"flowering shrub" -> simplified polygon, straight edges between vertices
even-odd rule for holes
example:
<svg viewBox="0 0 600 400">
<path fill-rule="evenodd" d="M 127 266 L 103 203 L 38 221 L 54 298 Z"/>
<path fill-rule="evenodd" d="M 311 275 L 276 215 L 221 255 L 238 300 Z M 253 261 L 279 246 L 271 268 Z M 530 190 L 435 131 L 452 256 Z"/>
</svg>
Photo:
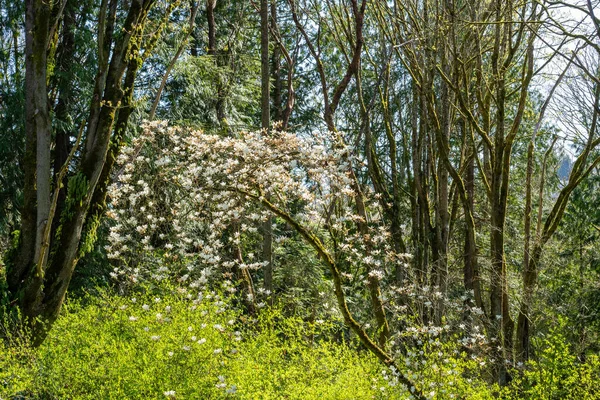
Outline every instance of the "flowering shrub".
<svg viewBox="0 0 600 400">
<path fill-rule="evenodd" d="M 260 287 L 260 268 L 266 264 L 256 257 L 256 245 L 260 240 L 260 225 L 272 215 L 277 216 L 274 243 L 281 248 L 295 235 L 302 238 L 323 263 L 312 267 L 323 270 L 329 268 L 327 279 L 332 282 L 327 294 L 320 289 L 312 301 L 319 306 L 319 316 L 343 317 L 366 345 L 383 359 L 402 361 L 405 354 L 422 356 L 439 353 L 423 346 L 422 334 L 440 336 L 442 332 L 454 345 L 451 365 L 464 361 L 463 372 L 480 362 L 486 343 L 480 329 L 482 310 L 469 306 L 468 295 L 449 300 L 437 287 L 410 284 L 399 288 L 394 275 L 398 268 L 403 269 L 410 283 L 409 255 L 394 253 L 388 226 L 379 199 L 360 186 L 351 165 L 358 162 L 336 134 L 300 137 L 282 131 L 244 133 L 235 138 L 225 138 L 188 129 L 167 126 L 160 121 L 144 125 L 142 134 L 123 152 L 118 161 L 122 170 L 110 192 L 112 201 L 109 214 L 114 220 L 106 250 L 117 265 L 112 276 L 121 284 L 160 281 L 170 277 L 194 292 L 223 284 L 227 292 L 236 293 L 241 286 L 246 300 L 260 308 L 270 294 Z M 426 358 L 403 365 L 415 382 L 428 381 L 431 386 L 422 390 L 431 398 L 444 394 L 460 395 L 460 391 L 443 388 L 439 376 L 420 369 Z M 395 364 L 391 372 L 400 391 L 413 390 L 421 397 L 421 388 L 415 388 Z M 443 326 L 435 326 L 424 320 L 433 316 L 435 307 L 444 307 L 448 312 Z M 385 348 L 377 349 L 369 337 L 378 336 L 380 345 L 389 338 Z M 393 334 L 387 333 L 386 313 L 391 317 Z M 468 322 L 468 334 L 458 325 Z M 370 298 L 370 307 L 363 306 L 365 297 Z M 465 360 L 463 349 L 468 349 L 470 358 Z M 438 336 L 433 343 L 443 345 Z M 459 332 L 462 336 L 454 337 L 451 332 Z M 458 371 L 448 367 L 451 375 Z"/>
<path fill-rule="evenodd" d="M 142 134 L 124 149 L 118 161 L 122 171 L 110 190 L 111 203 L 109 215 L 114 221 L 109 237 L 108 254 L 117 264 L 112 275 L 121 283 L 174 278 L 194 288 L 203 288 L 211 281 L 234 277 L 230 290 L 237 290 L 236 282 L 245 282 L 245 295 L 252 299 L 261 295 L 260 270 L 265 263 L 258 258 L 255 244 L 260 241 L 260 224 L 279 210 L 291 218 L 319 240 L 344 268 L 342 277 L 355 295 L 360 296 L 367 288 L 363 283 L 384 281 L 405 259 L 405 255 L 394 254 L 389 243 L 389 230 L 383 220 L 377 199 L 367 193 L 359 194 L 369 214 L 362 215 L 356 212 L 355 199 L 358 195 L 349 171 L 352 158 L 349 151 L 335 134 L 303 138 L 281 131 L 245 133 L 236 138 L 225 138 L 183 128 L 170 127 L 160 121 L 145 124 Z M 275 236 L 276 251 L 296 235 L 280 218 Z M 329 297 L 324 313 L 335 313 L 334 299 Z"/>
</svg>

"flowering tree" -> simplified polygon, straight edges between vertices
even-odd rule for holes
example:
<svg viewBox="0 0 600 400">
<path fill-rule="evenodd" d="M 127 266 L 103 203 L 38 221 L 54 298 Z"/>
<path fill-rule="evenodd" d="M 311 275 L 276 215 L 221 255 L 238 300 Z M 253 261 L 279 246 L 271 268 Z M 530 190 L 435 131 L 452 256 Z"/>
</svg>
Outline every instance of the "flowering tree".
<svg viewBox="0 0 600 400">
<path fill-rule="evenodd" d="M 163 279 L 171 275 L 195 288 L 202 288 L 213 278 L 236 275 L 251 305 L 256 296 L 251 272 L 264 265 L 243 253 L 241 243 L 273 214 L 299 234 L 313 248 L 328 271 L 339 310 L 344 320 L 365 346 L 387 365 L 394 365 L 394 358 L 385 349 L 389 329 L 383 305 L 381 283 L 406 257 L 395 253 L 388 244 L 389 231 L 382 218 L 377 199 L 356 191 L 356 178 L 351 171 L 352 155 L 336 133 L 303 138 L 275 129 L 268 135 L 263 132 L 245 133 L 236 138 L 224 138 L 192 130 L 170 127 L 161 121 L 144 125 L 142 134 L 122 153 L 118 161 L 123 167 L 110 192 L 112 203 L 110 215 L 114 220 L 107 248 L 110 257 L 118 262 L 112 277 L 135 282 L 146 279 Z M 370 333 L 369 326 L 358 322 L 347 300 L 348 286 L 359 287 L 370 297 L 377 325 Z M 414 387 L 407 377 L 399 374 L 401 383 Z M 373 340 L 372 333 L 379 334 L 380 340 Z M 168 264 L 159 260 L 171 260 Z"/>
</svg>

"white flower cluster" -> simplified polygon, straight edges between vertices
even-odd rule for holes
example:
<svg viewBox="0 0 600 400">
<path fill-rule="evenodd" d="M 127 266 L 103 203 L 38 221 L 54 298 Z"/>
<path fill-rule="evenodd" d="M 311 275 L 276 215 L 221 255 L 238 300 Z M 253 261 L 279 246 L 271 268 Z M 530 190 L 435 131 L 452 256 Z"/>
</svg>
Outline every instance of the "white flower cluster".
<svg viewBox="0 0 600 400">
<path fill-rule="evenodd" d="M 370 211 L 367 222 L 364 216 L 357 215 L 350 171 L 351 155 L 336 134 L 323 134 L 302 138 L 286 132 L 253 132 L 225 138 L 189 129 L 170 127 L 165 122 L 151 122 L 144 125 L 141 135 L 122 151 L 117 161 L 120 173 L 110 188 L 109 216 L 113 219 L 106 251 L 118 266 L 111 275 L 122 283 L 175 278 L 193 288 L 202 288 L 221 272 L 234 269 L 254 271 L 266 265 L 249 253 L 243 257 L 228 256 L 246 237 L 257 233 L 259 225 L 273 214 L 266 202 L 289 214 L 311 232 L 332 235 L 340 244 L 336 250 L 349 266 L 362 268 L 374 280 L 383 280 L 404 257 L 393 253 L 389 244 L 389 231 L 382 220 L 378 203 L 369 192 L 364 194 L 365 202 Z M 356 227 L 362 221 L 369 231 L 357 232 Z"/>
</svg>

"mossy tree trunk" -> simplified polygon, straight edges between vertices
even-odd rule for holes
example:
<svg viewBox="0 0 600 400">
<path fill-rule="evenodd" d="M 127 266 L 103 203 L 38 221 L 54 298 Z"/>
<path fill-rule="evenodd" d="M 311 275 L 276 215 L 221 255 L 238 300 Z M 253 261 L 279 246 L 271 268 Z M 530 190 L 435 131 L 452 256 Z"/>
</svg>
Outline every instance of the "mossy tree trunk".
<svg viewBox="0 0 600 400">
<path fill-rule="evenodd" d="M 59 144 L 52 169 L 52 118 L 49 111 L 47 71 L 53 60 L 48 58 L 53 54 L 69 54 L 74 44 L 69 38 L 74 18 L 72 14 L 73 2 L 49 2 L 41 0 L 26 0 L 26 153 L 23 165 L 25 174 L 24 205 L 21 211 L 22 221 L 18 244 L 7 257 L 7 281 L 11 304 L 18 307 L 32 329 L 34 345 L 42 342 L 59 313 L 77 261 L 93 241 L 111 171 L 130 113 L 135 77 L 143 60 L 155 44 L 166 18 L 146 41 L 144 55 L 139 55 L 145 23 L 155 0 L 136 0 L 120 6 L 118 0 L 101 0 L 98 17 L 98 69 L 85 130 L 81 129 L 82 147 L 65 156 L 64 143 Z M 65 35 L 57 52 L 49 52 L 51 37 L 67 9 L 60 34 Z M 125 16 L 122 26 L 117 26 L 117 14 L 120 9 Z M 68 167 L 71 176 L 63 187 L 61 178 Z M 75 151 L 79 154 L 78 163 L 72 162 Z"/>
</svg>

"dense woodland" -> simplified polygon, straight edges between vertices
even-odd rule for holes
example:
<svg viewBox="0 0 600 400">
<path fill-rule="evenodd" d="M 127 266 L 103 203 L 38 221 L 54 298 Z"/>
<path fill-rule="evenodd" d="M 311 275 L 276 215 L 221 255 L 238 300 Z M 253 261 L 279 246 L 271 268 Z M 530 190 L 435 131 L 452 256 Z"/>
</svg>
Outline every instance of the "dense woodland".
<svg viewBox="0 0 600 400">
<path fill-rule="evenodd" d="M 596 0 L 29 0 L 0 0 L 0 398 L 23 399 L 175 398 L 320 399 L 600 399 L 600 3 Z"/>
</svg>

